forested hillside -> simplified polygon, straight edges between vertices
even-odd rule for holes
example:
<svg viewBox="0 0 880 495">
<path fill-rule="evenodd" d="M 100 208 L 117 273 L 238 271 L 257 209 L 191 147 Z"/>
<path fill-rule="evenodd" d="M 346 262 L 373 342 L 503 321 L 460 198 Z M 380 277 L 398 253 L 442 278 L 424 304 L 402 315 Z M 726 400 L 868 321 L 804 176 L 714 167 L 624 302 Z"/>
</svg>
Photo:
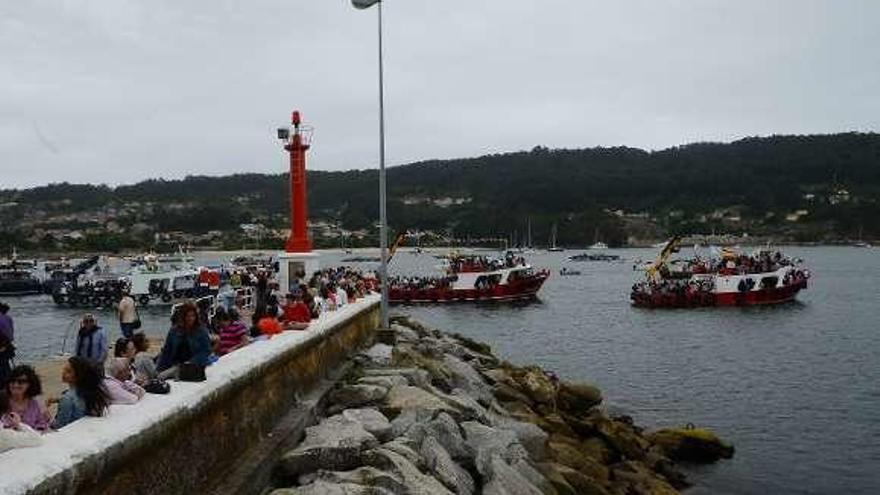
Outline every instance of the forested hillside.
<svg viewBox="0 0 880 495">
<path fill-rule="evenodd" d="M 676 232 L 748 232 L 792 240 L 830 240 L 880 237 L 880 134 L 848 134 L 751 138 L 729 143 L 700 143 L 651 152 L 626 147 L 559 150 L 537 147 L 530 151 L 442 161 L 432 160 L 388 169 L 389 219 L 393 229 L 421 229 L 456 237 L 504 236 L 524 240 L 527 222 L 531 222 L 534 244 L 545 244 L 552 224 L 557 223 L 560 244 L 581 245 L 599 239 L 614 244 Z M 153 180 L 117 187 L 59 184 L 24 190 L 0 190 L 0 245 L 41 243 L 52 230 L 78 228 L 98 234 L 89 223 L 96 217 L 119 224 L 112 234 L 125 239 L 136 225 L 140 242 L 159 232 L 236 231 L 241 223 L 260 223 L 276 229 L 286 225 L 286 175 L 241 174 L 223 177 L 188 177 L 182 180 Z M 311 217 L 350 231 L 372 228 L 378 215 L 376 170 L 337 172 L 308 172 Z"/>
</svg>

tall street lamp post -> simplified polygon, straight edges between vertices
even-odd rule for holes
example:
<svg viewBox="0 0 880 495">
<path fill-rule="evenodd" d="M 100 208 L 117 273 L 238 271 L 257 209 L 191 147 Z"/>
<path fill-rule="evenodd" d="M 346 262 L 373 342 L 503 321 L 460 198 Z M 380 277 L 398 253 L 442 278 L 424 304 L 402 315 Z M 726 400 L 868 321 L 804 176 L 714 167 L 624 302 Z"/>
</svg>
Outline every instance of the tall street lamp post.
<svg viewBox="0 0 880 495">
<path fill-rule="evenodd" d="M 352 0 L 353 6 L 359 9 L 366 9 L 377 4 L 378 14 L 378 74 L 379 96 L 379 178 L 380 244 L 380 266 L 381 300 L 380 312 L 381 316 L 381 329 L 390 329 L 389 315 L 388 288 L 388 249 L 387 216 L 386 180 L 385 161 L 385 130 L 384 107 L 384 77 L 383 54 L 382 17 L 382 0 Z"/>
</svg>

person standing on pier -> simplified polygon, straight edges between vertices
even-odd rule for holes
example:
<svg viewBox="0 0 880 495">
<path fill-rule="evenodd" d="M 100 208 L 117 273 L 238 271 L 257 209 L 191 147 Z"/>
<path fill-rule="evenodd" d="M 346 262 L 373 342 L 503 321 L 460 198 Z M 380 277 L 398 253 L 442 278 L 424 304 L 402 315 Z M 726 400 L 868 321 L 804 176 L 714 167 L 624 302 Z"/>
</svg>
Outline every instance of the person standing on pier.
<svg viewBox="0 0 880 495">
<path fill-rule="evenodd" d="M 126 339 L 131 339 L 135 330 L 141 326 L 136 307 L 136 303 L 134 299 L 130 294 L 129 290 L 125 290 L 117 306 L 117 311 L 119 319 L 121 332 Z"/>
<path fill-rule="evenodd" d="M 8 315 L 9 307 L 6 303 L 0 302 L 0 387 L 4 387 L 11 369 L 11 362 L 15 355 L 14 338 L 14 327 L 12 318 Z"/>
<path fill-rule="evenodd" d="M 102 367 L 107 357 L 108 351 L 108 343 L 106 330 L 97 325 L 94 315 L 87 313 L 83 318 L 81 322 L 81 326 L 77 336 L 76 351 L 76 356 L 87 360 L 98 366 Z"/>
</svg>

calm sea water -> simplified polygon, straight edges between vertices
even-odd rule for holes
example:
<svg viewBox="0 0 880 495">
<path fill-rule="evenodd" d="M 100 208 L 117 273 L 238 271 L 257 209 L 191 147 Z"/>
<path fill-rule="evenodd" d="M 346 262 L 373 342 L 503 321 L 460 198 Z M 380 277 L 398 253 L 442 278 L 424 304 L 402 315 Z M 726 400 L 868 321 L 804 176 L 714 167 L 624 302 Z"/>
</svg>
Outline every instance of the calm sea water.
<svg viewBox="0 0 880 495">
<path fill-rule="evenodd" d="M 801 293 L 796 303 L 770 308 L 739 308 L 657 311 L 632 308 L 628 301 L 629 288 L 635 279 L 631 260 L 652 258 L 654 250 L 611 250 L 627 260 L 620 263 L 572 263 L 564 260 L 574 252 L 530 254 L 531 264 L 554 271 L 534 304 L 505 304 L 395 307 L 396 312 L 406 313 L 437 328 L 456 331 L 491 344 L 500 356 L 521 364 L 536 363 L 567 378 L 594 382 L 604 390 L 609 406 L 651 427 L 689 423 L 710 427 L 737 446 L 735 458 L 712 466 L 690 468 L 694 489 L 689 493 L 767 494 L 880 493 L 880 249 L 832 248 L 787 248 L 786 253 L 805 259 L 814 275 L 808 290 Z M 10 299 L 21 360 L 32 360 L 70 350 L 76 320 L 83 311 L 56 308 L 46 296 Z M 393 260 L 392 271 L 405 274 L 433 270 L 438 261 L 429 255 L 402 252 Z M 141 310 L 147 333 L 162 336 L 167 329 L 167 307 L 149 307 Z M 112 312 L 97 311 L 114 337 L 118 334 Z M 343 255 L 329 252 L 323 258 L 324 265 L 338 265 Z M 562 265 L 583 271 L 581 276 L 557 276 Z"/>
</svg>

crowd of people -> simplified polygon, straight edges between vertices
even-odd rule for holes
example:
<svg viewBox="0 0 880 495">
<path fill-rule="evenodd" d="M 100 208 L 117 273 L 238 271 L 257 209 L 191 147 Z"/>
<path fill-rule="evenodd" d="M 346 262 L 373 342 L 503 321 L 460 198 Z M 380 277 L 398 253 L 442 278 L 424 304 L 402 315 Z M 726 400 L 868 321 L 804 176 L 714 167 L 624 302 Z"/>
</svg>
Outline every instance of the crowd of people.
<svg viewBox="0 0 880 495">
<path fill-rule="evenodd" d="M 290 285 L 290 291 L 282 297 L 277 284 L 269 276 L 256 280 L 257 293 L 254 308 L 242 307 L 240 299 L 216 308 L 209 317 L 193 300 L 175 306 L 171 316 L 171 325 L 157 354 L 151 354 L 151 343 L 144 332 L 135 332 L 133 322 L 128 301 L 123 298 L 117 307 L 121 335 L 110 347 L 108 331 L 99 324 L 94 314 L 88 313 L 81 318 L 73 355 L 64 361 L 60 374 L 67 389 L 58 397 L 43 398 L 42 380 L 34 367 L 26 364 L 11 366 L 15 355 L 13 322 L 7 305 L 0 302 L 0 451 L 42 444 L 42 435 L 64 427 L 86 416 L 104 416 L 112 404 L 135 405 L 148 393 L 163 394 L 172 392 L 171 380 L 200 381 L 205 380 L 205 369 L 226 354 L 240 352 L 253 342 L 270 339 L 284 331 L 307 330 L 311 322 L 323 313 L 331 312 L 376 291 L 379 283 L 374 275 L 344 267 L 323 269 Z"/>
<path fill-rule="evenodd" d="M 654 298 L 658 297 L 674 298 L 678 301 L 688 302 L 694 305 L 709 305 L 713 303 L 714 282 L 709 279 L 661 279 L 657 280 L 649 279 L 638 282 L 632 286 L 631 299 L 636 300 L 643 298 Z"/>
<path fill-rule="evenodd" d="M 793 265 L 793 261 L 778 251 L 763 250 L 750 255 L 746 254 L 725 253 L 719 258 L 697 258 L 687 261 L 684 266 L 684 271 L 696 274 L 717 273 L 724 276 L 735 275 L 745 275 L 774 272 L 784 267 Z"/>
</svg>

